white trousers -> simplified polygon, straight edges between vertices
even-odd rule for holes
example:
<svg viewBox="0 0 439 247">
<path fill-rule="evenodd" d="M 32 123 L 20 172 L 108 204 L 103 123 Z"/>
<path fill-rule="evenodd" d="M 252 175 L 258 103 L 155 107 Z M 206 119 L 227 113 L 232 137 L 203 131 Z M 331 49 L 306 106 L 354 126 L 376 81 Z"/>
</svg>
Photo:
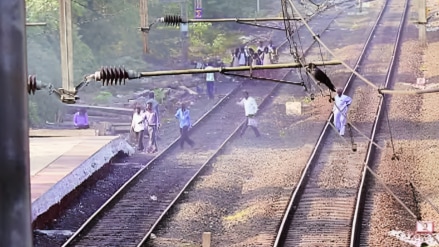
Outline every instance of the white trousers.
<svg viewBox="0 0 439 247">
<path fill-rule="evenodd" d="M 345 131 L 345 127 L 347 120 L 347 119 L 343 113 L 339 111 L 335 111 L 334 114 L 334 125 L 339 132 L 340 135 L 344 135 Z"/>
</svg>

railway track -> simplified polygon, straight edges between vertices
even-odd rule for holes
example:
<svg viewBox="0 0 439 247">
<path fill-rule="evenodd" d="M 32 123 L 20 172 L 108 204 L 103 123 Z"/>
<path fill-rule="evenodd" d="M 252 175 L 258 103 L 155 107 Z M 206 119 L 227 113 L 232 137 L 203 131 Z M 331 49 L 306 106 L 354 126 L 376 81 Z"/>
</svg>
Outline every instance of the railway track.
<svg viewBox="0 0 439 247">
<path fill-rule="evenodd" d="M 236 103 L 240 97 L 238 90 L 234 90 L 213 109 L 204 115 L 190 135 L 196 141 L 198 136 L 208 135 L 211 141 L 203 145 L 202 150 L 183 152 L 177 148 L 176 141 L 151 161 L 125 184 L 94 214 L 65 242 L 62 246 L 94 246 L 98 245 L 113 246 L 141 246 L 148 238 L 156 226 L 191 182 L 196 178 L 205 165 L 217 155 L 222 148 L 242 126 L 243 121 L 239 120 L 242 115 L 242 111 L 236 110 Z M 252 96 L 263 105 L 280 84 L 266 83 L 257 82 L 248 88 Z M 286 76 L 290 70 L 282 70 Z M 282 46 L 288 42 L 282 42 Z M 225 139 L 225 134 L 229 134 Z"/>
<path fill-rule="evenodd" d="M 364 246 L 368 246 L 369 244 L 368 240 L 369 238 L 363 234 L 362 229 L 370 222 L 364 222 L 364 214 L 372 212 L 371 206 L 373 202 L 367 199 L 367 194 L 372 180 L 374 179 L 368 171 L 366 165 L 362 172 L 362 176 L 358 192 L 357 201 L 355 209 L 351 237 L 351 247 Z M 372 134 L 375 138 L 380 127 L 380 120 L 382 117 L 383 112 L 382 108 L 386 107 L 386 98 L 381 98 L 379 104 L 378 113 L 374 122 Z M 404 8 L 399 28 L 399 31 L 396 35 L 396 43 L 400 42 L 401 30 L 403 29 L 409 6 L 409 2 L 405 0 L 404 5 L 399 6 Z M 376 146 L 369 144 L 365 161 L 368 166 L 373 168 L 373 162 L 376 151 Z M 393 69 L 389 69 L 387 73 L 386 79 L 384 87 L 388 88 L 393 86 L 391 81 Z M 395 60 L 399 53 L 398 49 L 394 49 L 392 52 L 392 59 L 390 63 L 390 68 L 394 67 Z"/>
<path fill-rule="evenodd" d="M 144 246 L 173 246 L 177 243 L 168 239 L 169 236 L 175 240 L 180 238 L 178 237 L 185 237 L 183 241 L 189 241 L 190 237 L 185 235 L 189 233 L 179 229 L 182 225 L 173 222 L 176 216 L 174 215 L 163 221 L 166 221 L 159 224 L 154 232 L 157 233 L 158 241 L 152 239 L 146 242 Z M 287 195 L 276 203 L 276 208 L 272 208 L 270 211 L 275 211 L 277 216 L 264 219 L 264 224 L 258 228 L 262 234 L 269 232 L 273 235 L 266 238 L 262 237 L 255 242 L 253 242 L 251 246 L 265 246 L 272 245 L 279 223 L 286 205 L 288 204 L 288 195 Z M 342 7 L 329 9 L 312 20 L 308 23 L 316 32 L 325 37 L 326 35 L 325 31 L 329 30 L 332 23 L 338 18 L 338 16 L 355 5 L 350 4 L 344 4 Z M 303 46 L 305 55 L 317 50 L 316 41 L 313 39 L 312 34 L 305 30 L 303 25 L 296 34 L 296 36 L 300 34 L 301 43 Z M 255 230 L 253 225 L 243 221 L 239 228 L 242 233 L 247 232 L 251 235 Z M 212 243 L 218 243 L 223 237 L 227 238 L 227 234 L 217 233 L 215 234 L 213 229 L 212 232 L 216 236 Z M 276 90 L 275 95 L 285 90 L 288 90 L 289 84 L 283 84 L 278 88 Z M 290 73 L 284 80 L 296 81 L 299 79 L 294 73 Z M 243 234 L 242 238 L 234 239 L 235 242 L 240 242 L 241 239 L 244 245 L 245 240 L 249 235 Z M 190 194 L 198 194 L 198 189 L 189 191 Z M 196 195 L 197 200 L 203 201 L 204 197 Z M 270 102 L 277 101 L 276 96 L 272 96 Z M 290 51 L 285 51 L 281 56 L 286 58 L 286 54 Z M 191 230 L 192 224 L 183 226 Z M 175 206 L 180 208 L 179 213 L 180 215 L 181 206 L 184 206 L 180 204 Z M 214 160 L 216 165 L 221 162 L 217 160 Z M 198 213 L 202 215 L 207 212 L 202 211 Z M 200 229 L 195 223 L 194 225 L 195 229 Z M 266 110 L 262 110 L 261 113 L 265 115 Z M 199 221 L 196 220 L 198 216 L 195 216 L 194 221 Z M 210 193 L 217 193 L 217 191 L 215 190 Z M 220 205 L 215 206 L 224 209 Z M 224 246 L 230 246 L 223 242 Z M 231 197 L 236 196 L 232 193 Z M 172 231 L 168 231 L 168 229 L 173 229 Z M 263 160 L 260 162 L 268 162 Z M 296 94 L 301 96 L 301 93 Z M 172 235 L 171 234 L 177 234 L 176 236 Z M 221 217 L 217 215 L 215 217 Z M 202 188 L 200 192 L 202 193 Z"/>
<path fill-rule="evenodd" d="M 334 115 L 331 114 L 302 173 L 300 180 L 291 198 L 278 231 L 274 246 L 358 246 L 361 227 L 361 208 L 364 198 L 364 189 L 366 173 L 364 164 L 369 162 L 375 146 L 356 131 L 352 130 L 352 139 L 356 140 L 357 152 L 353 152 L 349 137 L 342 142 L 329 123 Z M 370 33 L 369 37 L 354 68 L 357 72 L 361 67 L 361 73 L 373 81 L 379 87 L 389 85 L 396 51 L 399 45 L 399 37 L 406 17 L 407 1 L 386 0 L 380 14 Z M 352 108 L 356 108 L 354 113 L 350 114 L 350 120 L 354 114 L 357 119 L 352 123 L 364 133 L 370 133 L 369 139 L 375 140 L 375 135 L 382 113 L 382 97 L 373 97 L 378 95 L 376 91 L 361 87 L 365 84 L 357 79 L 353 73 L 345 84 L 344 93 L 352 96 L 354 102 Z M 348 127 L 345 135 L 350 136 Z M 390 53 L 388 57 L 386 51 Z"/>
<path fill-rule="evenodd" d="M 186 150 L 181 150 L 176 139 L 171 145 L 154 158 L 128 181 L 94 214 L 65 242 L 62 246 L 141 246 L 147 239 L 156 225 L 165 215 L 185 189 L 196 177 L 206 164 L 216 156 L 222 148 L 243 125 L 243 109 L 237 109 L 236 103 L 241 96 L 239 88 L 246 88 L 250 93 L 262 106 L 279 84 L 267 82 L 252 82 L 246 86 L 238 87 L 220 101 L 213 109 L 206 113 L 196 124 L 191 132 L 191 137 L 196 143 L 198 139 L 209 137 L 209 142 L 196 144 L 198 148 Z M 285 68 L 282 73 L 290 73 Z M 286 45 L 285 41 L 280 45 Z"/>
</svg>

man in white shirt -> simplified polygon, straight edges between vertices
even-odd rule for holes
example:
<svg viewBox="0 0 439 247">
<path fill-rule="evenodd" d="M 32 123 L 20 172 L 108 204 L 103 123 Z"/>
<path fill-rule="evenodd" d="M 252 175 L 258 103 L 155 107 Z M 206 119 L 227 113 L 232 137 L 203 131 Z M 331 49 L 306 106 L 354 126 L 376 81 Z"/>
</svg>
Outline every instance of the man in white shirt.
<svg viewBox="0 0 439 247">
<path fill-rule="evenodd" d="M 149 94 L 149 98 L 146 102 L 146 104 L 150 103 L 152 104 L 152 108 L 156 114 L 158 120 L 157 130 L 155 135 L 157 140 L 160 140 L 159 133 L 158 133 L 161 126 L 160 121 L 160 115 L 159 104 L 157 100 L 155 98 L 155 94 L 152 90 Z M 144 127 L 147 129 L 148 126 L 146 126 Z"/>
<path fill-rule="evenodd" d="M 352 99 L 348 96 L 341 93 L 343 93 L 343 89 L 339 88 L 337 90 L 337 94 L 334 98 L 334 105 L 333 109 L 334 117 L 334 124 L 338 131 L 341 136 L 344 136 L 347 119 L 348 108 L 352 102 Z"/>
<path fill-rule="evenodd" d="M 259 45 L 257 48 L 256 52 L 260 52 L 258 51 L 263 52 L 264 52 L 264 48 L 263 41 L 261 41 L 260 40 Z"/>
<path fill-rule="evenodd" d="M 158 151 L 156 139 L 156 134 L 159 123 L 159 121 L 157 113 L 153 108 L 153 104 L 152 102 L 148 102 L 146 106 L 146 110 L 144 114 L 144 123 L 145 121 L 147 128 L 146 126 L 149 136 L 149 144 L 147 150 L 148 153 L 154 153 Z"/>
<path fill-rule="evenodd" d="M 245 66 L 247 63 L 247 57 L 245 53 L 245 49 L 243 46 L 240 50 L 238 57 L 238 62 L 239 66 Z"/>
<path fill-rule="evenodd" d="M 214 90 L 215 74 L 213 73 L 206 73 L 206 88 L 208 96 L 209 99 L 213 100 L 214 98 Z M 212 69 L 212 67 L 210 61 L 207 65 L 208 66 L 204 69 Z"/>
<path fill-rule="evenodd" d="M 132 118 L 131 130 L 135 133 L 137 142 L 137 149 L 138 151 L 142 151 L 144 150 L 143 139 L 145 127 L 144 119 L 145 121 L 145 115 L 140 106 L 136 106 L 135 111 Z"/>
<path fill-rule="evenodd" d="M 257 122 L 255 118 L 255 116 L 258 110 L 258 106 L 255 99 L 253 97 L 249 97 L 249 93 L 247 91 L 243 91 L 244 97 L 238 104 L 244 106 L 245 114 L 246 118 L 247 118 L 245 123 L 241 131 L 240 137 L 242 137 L 246 130 L 249 125 L 253 130 L 257 138 L 258 137 L 260 136 L 259 130 L 257 128 Z"/>
</svg>

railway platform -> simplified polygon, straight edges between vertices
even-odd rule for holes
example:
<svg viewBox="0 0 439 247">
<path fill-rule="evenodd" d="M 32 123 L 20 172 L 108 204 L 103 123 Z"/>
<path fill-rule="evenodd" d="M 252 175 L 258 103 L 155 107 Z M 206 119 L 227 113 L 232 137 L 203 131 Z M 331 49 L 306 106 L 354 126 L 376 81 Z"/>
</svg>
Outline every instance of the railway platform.
<svg viewBox="0 0 439 247">
<path fill-rule="evenodd" d="M 30 168 L 32 215 L 32 221 L 58 203 L 67 195 L 110 160 L 113 157 L 120 152 L 130 155 L 134 153 L 134 149 L 122 138 L 117 136 L 102 136 L 88 135 L 83 131 L 80 133 L 75 130 L 59 132 L 54 135 L 49 133 L 50 131 L 46 130 L 47 134 L 43 135 L 47 137 L 33 137 L 29 138 L 30 148 Z"/>
</svg>

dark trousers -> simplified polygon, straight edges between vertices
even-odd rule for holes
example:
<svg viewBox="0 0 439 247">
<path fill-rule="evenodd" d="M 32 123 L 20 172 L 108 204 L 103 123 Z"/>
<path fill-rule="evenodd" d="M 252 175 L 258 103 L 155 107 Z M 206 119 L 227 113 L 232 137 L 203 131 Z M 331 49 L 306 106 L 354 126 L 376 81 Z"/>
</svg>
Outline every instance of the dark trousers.
<svg viewBox="0 0 439 247">
<path fill-rule="evenodd" d="M 137 143 L 138 141 L 138 147 L 137 147 L 139 151 L 144 150 L 143 137 L 144 139 L 144 130 L 142 130 L 138 132 L 135 132 Z"/>
<path fill-rule="evenodd" d="M 180 128 L 180 135 L 181 133 L 180 142 L 180 147 L 183 148 L 184 144 L 184 142 L 186 142 L 191 146 L 195 145 L 194 144 L 194 142 L 190 139 L 188 134 L 189 128 L 189 126 L 185 126 L 182 128 Z"/>
<path fill-rule="evenodd" d="M 206 82 L 207 92 L 209 99 L 214 99 L 214 82 L 212 81 L 208 81 Z"/>
<path fill-rule="evenodd" d="M 78 129 L 88 129 L 89 127 L 89 125 L 79 125 L 74 128 Z"/>
<path fill-rule="evenodd" d="M 248 118 L 247 116 L 246 121 L 243 127 L 242 127 L 240 136 L 243 136 L 247 129 L 248 125 L 248 121 L 249 117 Z M 256 129 L 258 128 L 254 126 L 250 126 L 253 130 L 257 138 L 258 137 L 260 136 L 260 133 L 258 129 Z"/>
</svg>

